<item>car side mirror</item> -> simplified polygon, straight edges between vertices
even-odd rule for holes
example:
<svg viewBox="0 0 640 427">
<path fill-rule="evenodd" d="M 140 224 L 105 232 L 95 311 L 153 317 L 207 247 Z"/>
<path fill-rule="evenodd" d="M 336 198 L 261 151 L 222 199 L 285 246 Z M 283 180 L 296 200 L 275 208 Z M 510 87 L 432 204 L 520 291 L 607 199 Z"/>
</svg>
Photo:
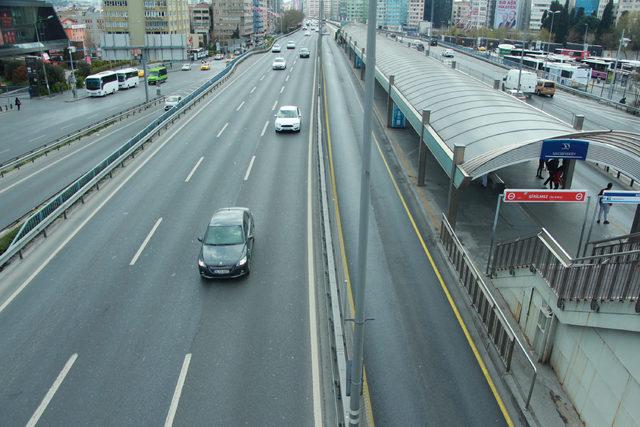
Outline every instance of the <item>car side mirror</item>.
<svg viewBox="0 0 640 427">
<path fill-rule="evenodd" d="M 197 240 L 202 243 L 203 241 L 201 237 L 197 237 Z"/>
</svg>

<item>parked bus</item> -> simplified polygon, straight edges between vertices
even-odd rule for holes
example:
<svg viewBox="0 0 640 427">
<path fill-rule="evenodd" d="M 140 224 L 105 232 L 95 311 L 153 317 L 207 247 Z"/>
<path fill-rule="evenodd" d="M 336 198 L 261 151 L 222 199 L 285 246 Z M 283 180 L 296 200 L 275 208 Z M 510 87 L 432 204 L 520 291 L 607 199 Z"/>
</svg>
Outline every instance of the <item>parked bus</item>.
<svg viewBox="0 0 640 427">
<path fill-rule="evenodd" d="M 188 53 L 191 60 L 196 61 L 207 57 L 208 55 L 208 51 L 202 48 L 195 48 L 193 49 L 188 49 Z"/>
<path fill-rule="evenodd" d="M 545 61 L 541 59 L 525 56 L 522 59 L 523 66 L 529 69 L 540 71 L 544 69 Z M 504 60 L 509 62 L 511 66 L 519 66 L 521 60 L 521 56 L 508 55 L 504 55 Z"/>
<path fill-rule="evenodd" d="M 574 65 L 559 63 L 547 63 L 545 66 L 545 70 L 548 74 L 547 78 L 565 86 L 576 87 L 586 87 L 591 78 L 591 70 L 589 67 L 582 65 Z"/>
<path fill-rule="evenodd" d="M 124 68 L 126 69 L 117 70 L 116 73 L 117 73 L 119 89 L 123 89 L 138 86 L 139 82 L 139 78 L 138 69 L 134 68 Z"/>
<path fill-rule="evenodd" d="M 596 59 L 590 58 L 582 61 L 582 63 L 589 67 L 592 71 L 591 72 L 591 78 L 594 79 L 604 80 L 609 81 L 613 67 L 612 63 L 601 59 Z"/>
<path fill-rule="evenodd" d="M 148 84 L 155 84 L 157 85 L 166 82 L 168 76 L 166 67 L 162 66 L 158 66 L 148 70 Z"/>
<path fill-rule="evenodd" d="M 569 56 L 570 57 L 577 61 L 581 61 L 589 57 L 589 52 L 585 50 L 576 50 L 570 49 L 560 48 L 558 49 L 554 49 L 554 53 L 561 55 Z"/>
<path fill-rule="evenodd" d="M 105 96 L 105 95 L 117 92 L 119 88 L 117 74 L 113 71 L 104 71 L 96 74 L 87 76 L 85 80 L 85 86 L 89 95 L 94 97 L 99 96 Z"/>
</svg>

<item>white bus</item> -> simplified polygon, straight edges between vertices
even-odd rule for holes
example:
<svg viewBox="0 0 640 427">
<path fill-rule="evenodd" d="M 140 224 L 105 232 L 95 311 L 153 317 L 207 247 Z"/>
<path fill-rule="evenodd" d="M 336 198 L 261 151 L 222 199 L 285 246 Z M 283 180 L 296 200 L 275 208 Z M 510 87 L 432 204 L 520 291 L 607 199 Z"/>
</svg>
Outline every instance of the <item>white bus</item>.
<svg viewBox="0 0 640 427">
<path fill-rule="evenodd" d="M 139 80 L 138 69 L 134 68 L 127 68 L 116 71 L 118 79 L 118 83 L 119 89 L 129 88 L 138 86 Z"/>
<path fill-rule="evenodd" d="M 579 88 L 580 87 L 586 87 L 591 78 L 591 70 L 588 66 L 582 65 L 579 66 L 562 63 L 547 63 L 545 66 L 545 70 L 548 74 L 548 79 L 560 84 L 567 86 Z"/>
<path fill-rule="evenodd" d="M 113 71 L 104 71 L 96 74 L 87 76 L 85 80 L 85 86 L 89 95 L 94 97 L 99 96 L 105 96 L 109 94 L 117 92 L 119 88 L 117 74 Z"/>
</svg>

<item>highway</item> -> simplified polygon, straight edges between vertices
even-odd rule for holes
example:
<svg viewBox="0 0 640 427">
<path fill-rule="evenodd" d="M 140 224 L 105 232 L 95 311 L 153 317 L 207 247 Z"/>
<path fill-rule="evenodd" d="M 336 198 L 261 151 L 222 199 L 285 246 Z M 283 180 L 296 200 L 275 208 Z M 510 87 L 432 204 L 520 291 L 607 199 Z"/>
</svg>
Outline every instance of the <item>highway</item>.
<svg viewBox="0 0 640 427">
<path fill-rule="evenodd" d="M 367 316 L 376 319 L 366 324 L 365 359 L 374 420 L 379 425 L 504 425 L 505 419 L 454 313 L 441 286 L 451 286 L 455 283 L 449 275 L 444 275 L 447 284 L 442 283 L 427 254 L 438 252 L 432 243 L 423 244 L 421 240 L 426 233 L 426 220 L 414 211 L 410 217 L 402 204 L 407 192 L 404 184 L 400 183 L 402 200 L 394 185 L 399 182 L 398 164 L 394 160 L 380 126 L 374 125 L 375 144 L 372 149 L 369 251 L 367 258 Z M 360 176 L 360 150 L 362 138 L 362 93 L 344 54 L 331 37 L 326 37 L 323 61 L 327 86 L 328 120 L 330 127 L 335 177 L 349 270 L 354 274 L 357 248 Z M 420 235 L 413 227 L 414 216 L 420 227 Z M 445 265 L 442 259 L 436 255 L 436 265 Z"/>
<path fill-rule="evenodd" d="M 96 98 L 83 98 L 73 102 L 69 92 L 49 98 L 45 97 L 33 99 L 23 98 L 21 111 L 14 110 L 7 114 L 0 115 L 0 126 L 3 131 L 3 137 L 0 143 L 0 164 L 90 124 L 98 122 L 107 117 L 139 104 L 145 102 L 144 82 L 142 78 L 138 87 L 119 91 L 112 95 Z M 188 94 L 225 67 L 224 61 L 209 60 L 212 66 L 210 71 L 199 71 L 199 62 L 194 62 L 191 71 L 180 71 L 170 72 L 166 83 L 159 86 L 162 94 L 167 95 L 177 94 L 182 95 Z M 156 96 L 156 85 L 149 85 L 149 98 Z"/>
<path fill-rule="evenodd" d="M 53 231 L 49 238 L 34 246 L 23 262 L 11 265 L 0 274 L 0 358 L 4 363 L 0 375 L 0 425 L 215 425 L 323 425 L 332 422 L 327 403 L 335 398 L 324 394 L 327 373 L 317 345 L 322 328 L 316 327 L 316 306 L 324 306 L 323 292 L 316 292 L 314 217 L 311 174 L 310 127 L 316 37 L 294 36 L 299 46 L 310 46 L 312 58 L 300 60 L 296 51 L 282 51 L 290 66 L 284 71 L 271 71 L 272 53 L 250 58 L 241 65 L 232 79 L 181 120 Z M 214 210 L 227 206 L 249 206 L 256 221 L 256 244 L 251 275 L 241 280 L 202 282 L 195 267 L 199 246 L 196 237 L 201 236 Z M 303 130 L 298 134 L 276 135 L 273 129 L 273 110 L 283 104 L 299 104 L 303 115 Z"/>
</svg>

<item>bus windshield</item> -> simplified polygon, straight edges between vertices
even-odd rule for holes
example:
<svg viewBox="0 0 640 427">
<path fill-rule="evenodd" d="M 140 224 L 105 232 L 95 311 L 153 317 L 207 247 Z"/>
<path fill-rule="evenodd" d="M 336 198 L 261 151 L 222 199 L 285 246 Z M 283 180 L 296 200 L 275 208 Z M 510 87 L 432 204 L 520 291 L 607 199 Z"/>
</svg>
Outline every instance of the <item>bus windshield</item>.
<svg viewBox="0 0 640 427">
<path fill-rule="evenodd" d="M 85 81 L 86 88 L 89 90 L 98 90 L 102 88 L 101 79 L 97 78 L 87 78 Z"/>
</svg>

